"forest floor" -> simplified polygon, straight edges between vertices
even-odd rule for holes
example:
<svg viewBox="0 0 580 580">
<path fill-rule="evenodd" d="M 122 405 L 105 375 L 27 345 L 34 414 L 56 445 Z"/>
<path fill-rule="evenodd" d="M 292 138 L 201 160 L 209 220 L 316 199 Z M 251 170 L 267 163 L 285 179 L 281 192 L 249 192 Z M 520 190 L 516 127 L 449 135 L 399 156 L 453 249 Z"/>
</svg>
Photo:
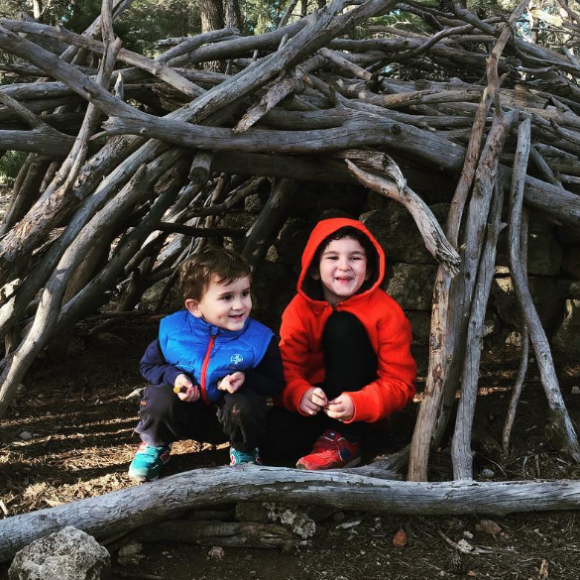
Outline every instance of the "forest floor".
<svg viewBox="0 0 580 580">
<path fill-rule="evenodd" d="M 452 577 L 523 580 L 578 579 L 580 564 L 580 514 L 569 512 L 515 514 L 504 518 L 467 515 L 458 517 L 418 517 L 330 511 L 317 521 L 316 532 L 307 545 L 295 550 L 225 548 L 224 552 L 196 545 L 158 543 L 145 545 L 140 563 L 121 567 L 113 553 L 113 579 L 129 578 L 185 580 L 262 579 L 291 580 L 426 579 Z M 0 436 L 0 497 L 7 516 L 29 512 L 134 486 L 126 472 L 139 440 L 133 431 L 137 422 L 138 396 L 131 394 L 145 385 L 138 371 L 139 359 L 156 332 L 156 324 L 145 318 L 119 323 L 97 336 L 75 337 L 64 363 L 54 364 L 47 358 L 40 358 L 23 383 L 2 425 Z M 536 369 L 531 367 L 514 429 L 511 459 L 505 460 L 488 438 L 475 455 L 476 480 L 580 479 L 580 468 L 550 449 L 543 434 L 547 409 Z M 516 348 L 503 346 L 485 352 L 477 413 L 477 431 L 500 441 L 505 411 L 519 362 Z M 227 447 L 184 442 L 177 444 L 164 474 L 227 463 Z M 410 441 L 417 403 L 393 420 L 389 433 L 379 433 L 366 451 L 365 460 L 370 461 L 377 454 L 396 451 Z M 580 385 L 580 365 L 560 360 L 558 369 L 563 393 L 574 421 L 580 425 L 580 395 L 573 395 L 572 387 Z M 431 480 L 451 480 L 449 452 L 445 446 L 436 453 L 431 463 Z M 459 563 L 448 540 L 456 543 L 464 540 L 484 553 L 463 556 Z M 424 385 L 427 361 L 425 345 L 415 345 L 420 372 L 419 389 Z M 405 547 L 395 547 L 392 540 L 402 528 L 407 538 Z M 0 565 L 0 578 L 7 578 L 8 565 Z"/>
</svg>

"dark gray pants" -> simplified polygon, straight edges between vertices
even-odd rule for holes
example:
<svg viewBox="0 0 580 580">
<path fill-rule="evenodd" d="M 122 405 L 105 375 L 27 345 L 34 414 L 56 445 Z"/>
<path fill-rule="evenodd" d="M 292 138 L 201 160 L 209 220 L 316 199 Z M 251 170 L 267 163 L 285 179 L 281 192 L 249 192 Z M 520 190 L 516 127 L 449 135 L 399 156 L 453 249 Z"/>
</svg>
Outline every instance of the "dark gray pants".
<svg viewBox="0 0 580 580">
<path fill-rule="evenodd" d="M 163 446 L 179 440 L 189 440 L 217 444 L 229 441 L 234 448 L 243 452 L 250 452 L 260 445 L 265 435 L 267 406 L 266 399 L 245 386 L 233 394 L 226 393 L 216 404 L 207 405 L 201 399 L 193 403 L 182 402 L 169 386 L 150 386 L 146 388 L 139 413 L 140 421 L 136 429 L 143 441 L 154 446 Z"/>
</svg>

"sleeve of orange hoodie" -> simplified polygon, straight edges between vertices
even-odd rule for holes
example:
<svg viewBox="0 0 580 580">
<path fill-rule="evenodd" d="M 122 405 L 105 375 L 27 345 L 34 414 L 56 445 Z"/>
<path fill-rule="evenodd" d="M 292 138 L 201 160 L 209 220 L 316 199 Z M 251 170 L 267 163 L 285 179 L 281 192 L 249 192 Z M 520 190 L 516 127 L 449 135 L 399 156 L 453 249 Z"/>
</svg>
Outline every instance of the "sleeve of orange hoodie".
<svg viewBox="0 0 580 580">
<path fill-rule="evenodd" d="M 357 392 L 347 392 L 353 401 L 355 409 L 353 417 L 349 422 L 359 421 L 376 422 L 404 408 L 412 399 L 415 393 L 414 381 L 416 377 L 416 364 L 410 352 L 410 347 L 412 338 L 411 325 L 398 304 L 393 303 L 378 323 L 378 352 L 377 379 Z"/>
<path fill-rule="evenodd" d="M 274 397 L 275 403 L 291 411 L 299 412 L 299 405 L 303 395 L 312 385 L 307 381 L 306 376 L 311 350 L 311 341 L 308 330 L 305 324 L 304 311 L 298 303 L 304 300 L 299 296 L 295 296 L 283 313 L 280 331 L 280 349 L 282 356 L 286 385 L 282 393 Z"/>
</svg>

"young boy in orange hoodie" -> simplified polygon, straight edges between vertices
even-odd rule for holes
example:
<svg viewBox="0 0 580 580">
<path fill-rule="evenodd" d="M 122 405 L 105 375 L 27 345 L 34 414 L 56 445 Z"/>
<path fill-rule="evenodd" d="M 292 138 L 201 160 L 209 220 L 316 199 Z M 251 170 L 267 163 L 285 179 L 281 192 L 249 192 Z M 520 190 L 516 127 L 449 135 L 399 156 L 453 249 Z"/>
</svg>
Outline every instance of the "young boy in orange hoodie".
<svg viewBox="0 0 580 580">
<path fill-rule="evenodd" d="M 374 423 L 404 408 L 413 398 L 416 366 L 410 353 L 411 327 L 399 305 L 379 287 L 385 273 L 385 258 L 382 248 L 366 228 L 359 221 L 338 218 L 320 221 L 311 234 L 302 257 L 302 267 L 297 287 L 298 293 L 283 313 L 280 335 L 286 387 L 275 399 L 276 406 L 269 415 L 269 437 L 264 454 L 277 459 L 297 459 L 297 468 L 313 470 L 355 466 L 361 461 L 361 442 L 369 423 Z"/>
</svg>

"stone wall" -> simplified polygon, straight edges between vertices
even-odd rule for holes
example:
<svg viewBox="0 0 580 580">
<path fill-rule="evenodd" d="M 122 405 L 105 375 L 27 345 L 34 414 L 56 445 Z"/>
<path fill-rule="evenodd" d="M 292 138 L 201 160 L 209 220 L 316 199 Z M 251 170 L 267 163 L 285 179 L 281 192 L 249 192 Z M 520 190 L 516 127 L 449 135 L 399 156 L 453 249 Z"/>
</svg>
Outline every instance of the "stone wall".
<svg viewBox="0 0 580 580">
<path fill-rule="evenodd" d="M 424 344 L 428 341 L 432 290 L 438 264 L 427 251 L 411 216 L 400 204 L 360 188 L 304 184 L 297 193 L 297 199 L 290 216 L 268 253 L 266 261 L 257 273 L 254 286 L 256 316 L 275 329 L 279 327 L 281 312 L 295 293 L 301 254 L 311 230 L 320 219 L 343 216 L 361 220 L 375 236 L 384 249 L 387 257 L 387 272 L 383 286 L 401 305 L 412 322 L 415 341 Z M 531 213 L 528 268 L 530 289 L 543 324 L 555 348 L 571 356 L 580 356 L 580 232 L 571 227 L 557 226 L 546 221 L 539 214 Z M 496 269 L 485 328 L 488 340 L 518 344 L 520 340 L 521 318 L 509 272 L 506 228 L 500 237 Z M 439 184 L 435 195 L 432 190 L 424 196 L 438 220 L 444 227 L 453 189 Z M 246 198 L 244 211 L 227 218 L 225 225 L 249 226 L 266 201 L 263 193 Z"/>
</svg>

